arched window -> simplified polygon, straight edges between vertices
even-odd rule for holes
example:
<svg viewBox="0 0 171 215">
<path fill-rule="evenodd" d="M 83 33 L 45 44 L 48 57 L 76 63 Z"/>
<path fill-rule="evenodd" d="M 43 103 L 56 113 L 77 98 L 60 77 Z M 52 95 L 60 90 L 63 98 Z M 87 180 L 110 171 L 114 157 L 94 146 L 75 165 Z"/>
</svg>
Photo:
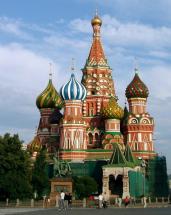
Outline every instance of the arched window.
<svg viewBox="0 0 171 215">
<path fill-rule="evenodd" d="M 89 144 L 93 144 L 93 136 L 90 132 L 89 135 Z"/>
<path fill-rule="evenodd" d="M 97 133 L 95 133 L 95 141 L 98 142 L 99 138 Z"/>
</svg>

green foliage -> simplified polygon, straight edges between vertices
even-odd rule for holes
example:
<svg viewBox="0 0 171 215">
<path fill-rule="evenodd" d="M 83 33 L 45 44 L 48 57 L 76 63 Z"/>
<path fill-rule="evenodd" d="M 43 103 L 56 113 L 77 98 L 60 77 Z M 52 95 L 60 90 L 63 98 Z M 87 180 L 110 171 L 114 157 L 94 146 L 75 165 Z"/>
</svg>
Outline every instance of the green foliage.
<svg viewBox="0 0 171 215">
<path fill-rule="evenodd" d="M 87 197 L 91 195 L 92 193 L 97 192 L 97 184 L 95 180 L 94 179 L 94 178 L 88 176 L 84 176 L 82 177 L 75 177 L 73 178 L 74 182 L 74 190 L 76 194 L 76 196 L 80 199 L 84 199 L 82 198 Z"/>
<path fill-rule="evenodd" d="M 10 136 L 8 133 L 3 136 L 0 136 L 0 199 L 3 199 L 2 200 L 6 198 L 12 199 L 21 198 L 19 199 L 31 197 L 32 189 L 30 182 L 31 175 L 31 171 L 29 159 L 28 154 L 24 151 L 22 149 L 22 142 L 17 135 Z"/>
<path fill-rule="evenodd" d="M 41 197 L 49 192 L 49 183 L 48 174 L 46 158 L 46 150 L 44 149 L 42 149 L 38 155 L 34 164 L 32 176 L 32 179 L 33 191 L 38 193 L 38 198 L 42 198 Z"/>
</svg>

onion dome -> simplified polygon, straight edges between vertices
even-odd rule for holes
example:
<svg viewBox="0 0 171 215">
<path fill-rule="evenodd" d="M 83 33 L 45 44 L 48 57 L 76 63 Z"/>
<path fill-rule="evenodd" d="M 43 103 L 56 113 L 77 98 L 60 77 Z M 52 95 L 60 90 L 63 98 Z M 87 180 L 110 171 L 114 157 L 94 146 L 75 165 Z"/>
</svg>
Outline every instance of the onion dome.
<svg viewBox="0 0 171 215">
<path fill-rule="evenodd" d="M 71 74 L 71 78 L 70 78 L 69 82 L 64 85 L 63 86 L 61 89 L 61 95 L 64 100 L 84 100 L 86 96 L 86 89 L 83 84 L 79 83 L 75 78 L 74 74 Z"/>
<path fill-rule="evenodd" d="M 62 99 L 58 93 L 53 85 L 52 81 L 53 80 L 49 79 L 49 82 L 45 90 L 37 97 L 36 104 L 39 109 L 46 108 L 56 108 L 61 109 L 63 105 L 63 103 Z"/>
<path fill-rule="evenodd" d="M 109 102 L 106 107 L 104 107 L 101 111 L 102 116 L 107 119 L 122 119 L 123 115 L 124 115 L 124 111 L 123 110 L 117 103 L 116 99 L 112 97 L 109 101 Z"/>
<path fill-rule="evenodd" d="M 134 77 L 130 84 L 127 86 L 125 94 L 128 99 L 131 98 L 147 98 L 149 94 L 149 92 L 147 86 L 143 83 L 139 77 L 137 72 L 136 72 Z"/>
<path fill-rule="evenodd" d="M 35 136 L 32 142 L 30 143 L 28 148 L 30 152 L 39 152 L 42 148 L 42 146 L 40 140 L 38 136 Z"/>
<path fill-rule="evenodd" d="M 101 26 L 102 25 L 102 21 L 98 15 L 96 14 L 92 20 L 91 21 L 92 26 L 97 25 Z"/>
</svg>

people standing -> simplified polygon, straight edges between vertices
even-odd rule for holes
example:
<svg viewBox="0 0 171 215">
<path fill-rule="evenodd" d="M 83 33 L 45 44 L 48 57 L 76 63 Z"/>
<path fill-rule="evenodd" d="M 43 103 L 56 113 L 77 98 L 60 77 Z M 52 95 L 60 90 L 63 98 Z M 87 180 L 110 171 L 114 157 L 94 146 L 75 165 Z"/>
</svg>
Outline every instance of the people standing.
<svg viewBox="0 0 171 215">
<path fill-rule="evenodd" d="M 103 196 L 103 208 L 107 208 L 107 200 L 108 200 L 106 192 L 105 192 Z"/>
<path fill-rule="evenodd" d="M 72 205 L 72 196 L 70 192 L 68 195 L 68 208 L 71 209 Z"/>
<path fill-rule="evenodd" d="M 119 209 L 122 205 L 122 198 L 120 196 L 118 199 L 118 203 Z"/>
<path fill-rule="evenodd" d="M 68 210 L 68 193 L 65 193 L 64 202 L 66 210 L 67 208 Z"/>
<path fill-rule="evenodd" d="M 147 197 L 145 195 L 143 198 L 144 208 L 148 207 L 147 206 Z"/>
<path fill-rule="evenodd" d="M 103 205 L 103 195 L 101 193 L 98 198 L 99 202 L 99 208 L 101 209 Z"/>
<path fill-rule="evenodd" d="M 60 205 L 59 209 L 65 209 L 64 198 L 65 198 L 65 194 L 63 190 L 61 190 L 60 197 Z"/>
<path fill-rule="evenodd" d="M 125 207 L 127 207 L 130 202 L 130 200 L 128 196 L 126 196 L 126 198 L 124 200 Z"/>
<path fill-rule="evenodd" d="M 59 197 L 59 194 L 57 192 L 56 199 L 56 207 L 58 208 L 60 204 L 59 201 L 60 201 Z"/>
</svg>

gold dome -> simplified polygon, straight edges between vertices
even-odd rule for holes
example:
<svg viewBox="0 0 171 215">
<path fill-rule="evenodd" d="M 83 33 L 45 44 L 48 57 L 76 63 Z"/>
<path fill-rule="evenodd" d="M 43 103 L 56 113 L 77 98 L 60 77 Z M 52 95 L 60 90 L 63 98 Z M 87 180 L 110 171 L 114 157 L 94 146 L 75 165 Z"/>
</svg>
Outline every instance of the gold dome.
<svg viewBox="0 0 171 215">
<path fill-rule="evenodd" d="M 29 150 L 32 152 L 39 152 L 41 150 L 42 146 L 40 142 L 40 140 L 38 136 L 35 136 L 33 140 L 29 145 Z"/>
<path fill-rule="evenodd" d="M 97 25 L 101 26 L 102 25 L 102 21 L 98 15 L 96 15 L 91 21 L 92 26 Z"/>
<path fill-rule="evenodd" d="M 112 97 L 109 101 L 109 102 L 106 107 L 104 107 L 101 111 L 102 116 L 107 119 L 122 119 L 124 114 L 124 112 L 122 108 L 118 105 L 116 99 Z"/>
</svg>

